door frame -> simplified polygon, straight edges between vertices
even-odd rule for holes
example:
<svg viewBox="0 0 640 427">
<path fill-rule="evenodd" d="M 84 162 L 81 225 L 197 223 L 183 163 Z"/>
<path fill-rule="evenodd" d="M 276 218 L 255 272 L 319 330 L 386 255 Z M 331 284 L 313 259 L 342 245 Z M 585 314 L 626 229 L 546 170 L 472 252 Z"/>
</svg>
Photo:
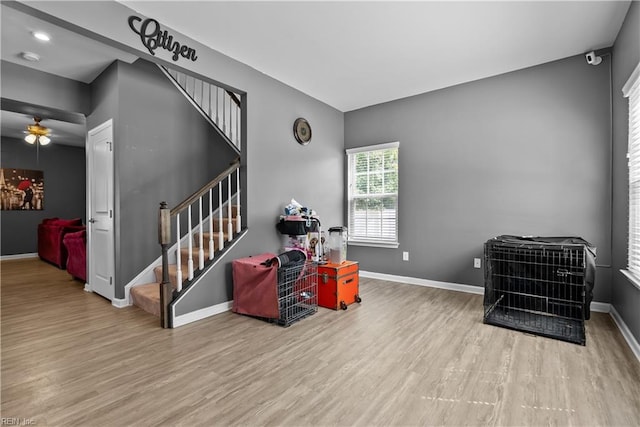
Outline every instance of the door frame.
<svg viewBox="0 0 640 427">
<path fill-rule="evenodd" d="M 91 258 L 93 253 L 91 249 L 93 243 L 92 238 L 92 227 L 89 221 L 92 216 L 92 204 L 91 191 L 94 179 L 93 151 L 93 145 L 89 143 L 90 135 L 97 133 L 110 126 L 112 130 L 111 136 L 112 152 L 115 153 L 113 149 L 113 118 L 111 118 L 88 130 L 85 154 L 86 156 L 86 198 L 87 238 L 87 246 L 86 250 L 87 258 L 87 282 L 84 289 L 87 292 L 93 292 L 90 280 L 92 276 L 95 260 Z M 115 158 L 113 154 L 111 158 L 112 196 L 111 205 L 114 209 L 113 221 L 111 229 L 112 244 L 111 259 L 111 268 L 110 275 L 113 277 L 114 285 L 113 289 L 114 293 L 111 300 L 113 305 L 116 305 L 115 288 L 115 190 Z"/>
</svg>

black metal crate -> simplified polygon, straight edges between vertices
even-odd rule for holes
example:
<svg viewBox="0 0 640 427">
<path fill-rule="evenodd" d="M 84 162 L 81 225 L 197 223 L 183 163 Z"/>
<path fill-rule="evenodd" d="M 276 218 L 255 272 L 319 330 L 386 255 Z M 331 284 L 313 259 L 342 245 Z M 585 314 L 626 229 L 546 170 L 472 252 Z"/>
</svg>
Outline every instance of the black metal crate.
<svg viewBox="0 0 640 427">
<path fill-rule="evenodd" d="M 280 317 L 275 321 L 280 325 L 285 326 L 289 326 L 293 323 L 317 312 L 318 308 L 317 287 L 317 264 L 309 260 L 282 266 L 278 270 L 278 300 Z"/>
<path fill-rule="evenodd" d="M 485 242 L 485 273 L 484 322 L 490 324 L 584 345 L 586 344 L 584 321 L 589 318 L 589 306 L 593 284 L 595 265 L 595 250 L 587 242 L 577 238 L 521 238 L 513 236 L 501 236 Z"/>
</svg>

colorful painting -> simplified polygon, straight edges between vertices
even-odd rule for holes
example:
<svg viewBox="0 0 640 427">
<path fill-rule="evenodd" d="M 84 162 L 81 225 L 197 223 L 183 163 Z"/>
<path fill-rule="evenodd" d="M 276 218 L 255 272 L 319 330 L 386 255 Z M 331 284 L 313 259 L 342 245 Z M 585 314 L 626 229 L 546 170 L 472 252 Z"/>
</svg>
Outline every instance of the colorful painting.
<svg viewBox="0 0 640 427">
<path fill-rule="evenodd" d="M 44 210 L 44 184 L 43 171 L 11 168 L 0 168 L 0 196 L 1 210 Z"/>
</svg>

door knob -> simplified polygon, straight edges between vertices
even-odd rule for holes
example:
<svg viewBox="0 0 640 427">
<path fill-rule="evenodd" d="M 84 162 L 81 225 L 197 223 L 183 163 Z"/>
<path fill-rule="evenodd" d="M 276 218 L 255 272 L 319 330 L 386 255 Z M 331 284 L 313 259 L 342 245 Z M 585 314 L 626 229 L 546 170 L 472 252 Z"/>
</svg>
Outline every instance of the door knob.
<svg viewBox="0 0 640 427">
<path fill-rule="evenodd" d="M 91 217 L 88 221 L 90 223 L 94 223 L 98 221 L 92 218 Z"/>
</svg>

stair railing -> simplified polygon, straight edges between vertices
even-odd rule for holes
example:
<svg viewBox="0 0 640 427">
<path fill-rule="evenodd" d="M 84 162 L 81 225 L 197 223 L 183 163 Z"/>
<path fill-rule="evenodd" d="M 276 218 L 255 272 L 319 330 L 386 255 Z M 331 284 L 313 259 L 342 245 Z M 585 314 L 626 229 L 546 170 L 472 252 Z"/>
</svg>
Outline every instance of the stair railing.
<svg viewBox="0 0 640 427">
<path fill-rule="evenodd" d="M 215 245 L 213 193 L 217 188 L 218 198 L 218 215 L 219 225 L 217 250 L 221 250 L 224 246 L 225 236 L 228 241 L 233 240 L 234 232 L 233 222 L 236 222 L 235 233 L 241 232 L 241 216 L 239 207 L 240 187 L 240 160 L 236 159 L 227 169 L 173 208 L 169 209 L 166 203 L 161 201 L 159 215 L 159 240 L 162 250 L 162 283 L 160 284 L 161 324 L 163 328 L 170 328 L 168 308 L 175 296 L 170 282 L 168 268 L 168 253 L 167 248 L 171 241 L 171 221 L 175 218 L 177 248 L 176 257 L 176 293 L 181 292 L 183 279 L 181 242 L 185 237 L 187 241 L 187 280 L 192 280 L 195 274 L 194 251 L 194 231 L 198 231 L 197 264 L 198 270 L 203 270 L 205 266 L 204 234 L 205 226 L 205 221 L 203 217 L 203 198 L 207 195 L 209 200 L 208 207 L 208 258 L 210 262 L 214 259 Z M 223 195 L 226 182 L 227 198 L 225 202 L 227 206 L 227 227 L 224 233 L 223 206 Z M 192 227 L 192 206 L 198 204 L 198 223 L 196 227 Z M 181 230 L 181 216 L 186 212 L 187 218 L 187 229 L 184 237 Z M 235 196 L 238 207 L 235 216 L 232 215 L 232 200 Z M 236 173 L 236 184 L 234 193 L 232 185 L 232 175 Z"/>
<path fill-rule="evenodd" d="M 235 149 L 239 152 L 241 148 L 241 101 L 237 94 L 231 91 L 194 77 L 182 72 L 169 68 L 163 66 L 159 66 L 166 76 L 186 95 L 188 99 L 206 119 L 216 125 L 221 132 L 230 140 Z"/>
</svg>

